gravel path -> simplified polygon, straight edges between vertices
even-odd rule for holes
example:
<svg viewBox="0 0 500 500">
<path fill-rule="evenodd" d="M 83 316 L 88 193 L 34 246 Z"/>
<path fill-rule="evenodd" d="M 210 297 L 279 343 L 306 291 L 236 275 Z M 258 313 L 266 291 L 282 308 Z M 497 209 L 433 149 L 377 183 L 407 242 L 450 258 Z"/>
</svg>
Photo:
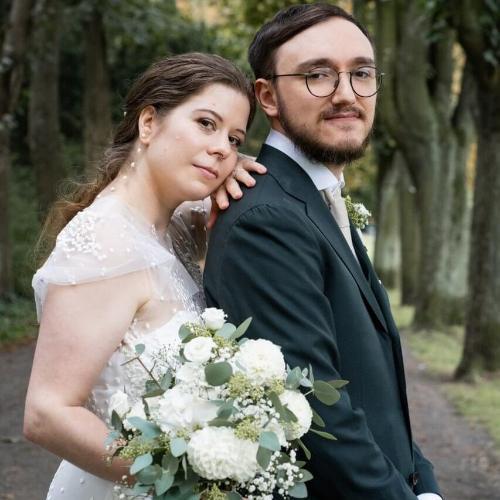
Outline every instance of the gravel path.
<svg viewBox="0 0 500 500">
<path fill-rule="evenodd" d="M 407 352 L 406 359 L 408 386 L 415 438 L 425 453 L 433 462 L 446 500 L 500 500 L 500 460 L 494 457 L 491 451 L 492 442 L 481 429 L 473 428 L 455 413 L 451 405 L 446 402 L 437 384 L 422 371 L 413 357 Z M 52 475 L 57 467 L 58 458 L 26 442 L 22 437 L 22 423 L 23 405 L 34 347 L 31 343 L 11 351 L 0 351 L 0 500 L 40 500 L 44 499 Z"/>
</svg>

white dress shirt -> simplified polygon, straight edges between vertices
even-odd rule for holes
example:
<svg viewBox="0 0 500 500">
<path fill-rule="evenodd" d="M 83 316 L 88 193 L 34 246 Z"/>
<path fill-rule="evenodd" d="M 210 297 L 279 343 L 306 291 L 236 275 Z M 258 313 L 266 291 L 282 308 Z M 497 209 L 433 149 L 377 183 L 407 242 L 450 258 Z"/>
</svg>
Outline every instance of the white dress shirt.
<svg viewBox="0 0 500 500">
<path fill-rule="evenodd" d="M 277 149 L 287 155 L 298 164 L 309 176 L 318 190 L 320 191 L 324 189 L 330 188 L 335 191 L 337 189 L 342 189 L 345 185 L 343 173 L 339 179 L 323 164 L 314 162 L 307 158 L 294 144 L 290 139 L 278 131 L 271 129 L 264 143 Z M 425 493 L 417 496 L 418 500 L 443 500 L 439 495 L 432 493 Z"/>
</svg>

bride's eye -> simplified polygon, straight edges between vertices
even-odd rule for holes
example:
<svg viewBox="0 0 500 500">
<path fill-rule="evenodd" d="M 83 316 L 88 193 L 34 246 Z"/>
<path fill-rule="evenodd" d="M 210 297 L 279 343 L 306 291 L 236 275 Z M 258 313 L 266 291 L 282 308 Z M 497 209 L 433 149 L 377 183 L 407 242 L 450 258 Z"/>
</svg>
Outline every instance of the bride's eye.
<svg viewBox="0 0 500 500">
<path fill-rule="evenodd" d="M 239 148 L 242 144 L 242 140 L 239 137 L 235 136 L 230 136 L 229 139 L 231 145 L 237 147 L 235 148 Z"/>
<path fill-rule="evenodd" d="M 215 122 L 212 120 L 208 118 L 201 118 L 197 120 L 199 121 L 198 122 L 201 126 L 203 128 L 211 130 L 215 130 L 216 128 Z"/>
</svg>

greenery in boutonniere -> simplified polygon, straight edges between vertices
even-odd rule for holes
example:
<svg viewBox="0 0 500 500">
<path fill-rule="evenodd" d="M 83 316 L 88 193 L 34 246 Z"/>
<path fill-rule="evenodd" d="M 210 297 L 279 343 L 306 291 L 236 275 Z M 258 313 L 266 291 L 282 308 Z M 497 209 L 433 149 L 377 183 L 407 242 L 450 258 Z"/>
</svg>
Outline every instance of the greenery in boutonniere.
<svg viewBox="0 0 500 500">
<path fill-rule="evenodd" d="M 350 220 L 357 228 L 362 229 L 367 225 L 372 214 L 362 203 L 354 203 L 348 194 L 345 198 L 346 207 L 348 214 Z"/>
</svg>

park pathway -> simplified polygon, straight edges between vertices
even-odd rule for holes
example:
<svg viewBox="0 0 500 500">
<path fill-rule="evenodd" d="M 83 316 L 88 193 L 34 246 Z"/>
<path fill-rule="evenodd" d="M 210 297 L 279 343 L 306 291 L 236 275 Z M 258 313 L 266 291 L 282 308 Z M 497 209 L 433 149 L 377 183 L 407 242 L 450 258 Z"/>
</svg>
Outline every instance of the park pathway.
<svg viewBox="0 0 500 500">
<path fill-rule="evenodd" d="M 437 474 L 446 500 L 500 500 L 500 463 L 491 452 L 492 442 L 483 431 L 472 427 L 456 414 L 450 404 L 446 402 L 436 384 L 421 368 L 410 354 L 406 352 L 408 390 L 415 437 L 426 454 L 436 466 Z M 23 405 L 34 347 L 33 343 L 0 353 L 0 500 L 43 500 L 51 477 L 57 467 L 58 458 L 26 442 L 22 436 L 22 423 Z"/>
</svg>

